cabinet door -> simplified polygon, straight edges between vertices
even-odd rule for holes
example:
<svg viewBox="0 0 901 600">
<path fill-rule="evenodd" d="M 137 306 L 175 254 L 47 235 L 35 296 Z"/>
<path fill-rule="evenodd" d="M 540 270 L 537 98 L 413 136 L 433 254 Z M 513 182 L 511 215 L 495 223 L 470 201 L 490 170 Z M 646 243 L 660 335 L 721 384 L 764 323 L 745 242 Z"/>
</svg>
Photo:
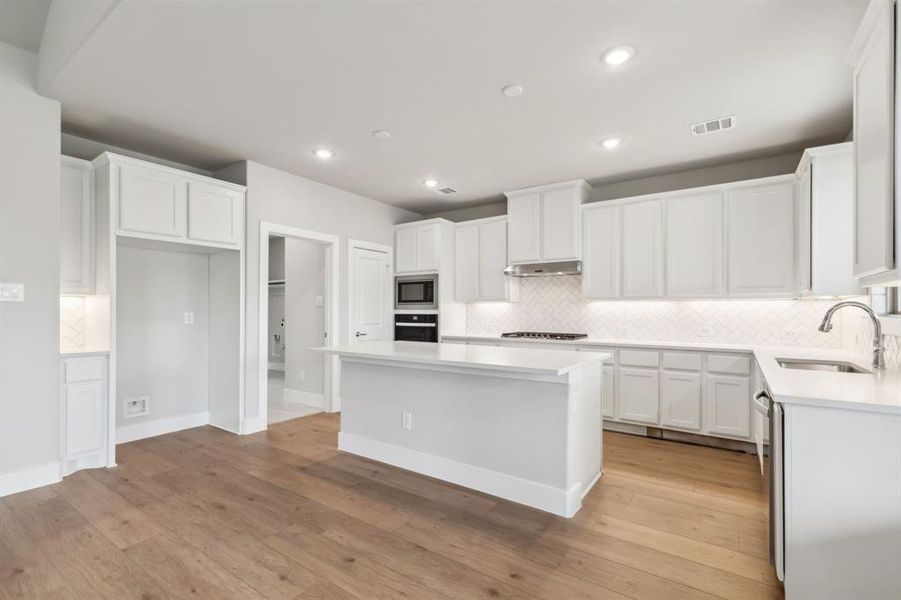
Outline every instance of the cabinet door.
<svg viewBox="0 0 901 600">
<path fill-rule="evenodd" d="M 619 298 L 620 294 L 620 209 L 616 207 L 587 209 L 582 216 L 583 222 L 583 267 L 582 290 L 585 297 L 591 299 Z"/>
<path fill-rule="evenodd" d="M 473 224 L 464 226 L 458 225 L 455 229 L 455 297 L 458 302 L 478 301 L 479 297 L 479 263 L 480 259 L 479 240 L 479 224 Z"/>
<path fill-rule="evenodd" d="M 653 369 L 619 367 L 619 413 L 621 419 L 649 424 L 658 424 L 659 403 L 658 371 Z"/>
<path fill-rule="evenodd" d="M 540 243 L 540 193 L 529 193 L 509 198 L 507 204 L 508 234 L 508 260 L 512 263 L 521 263 L 541 260 Z"/>
<path fill-rule="evenodd" d="M 662 371 L 660 385 L 661 426 L 697 431 L 701 430 L 701 377 L 699 373 L 686 373 L 670 371 Z"/>
<path fill-rule="evenodd" d="M 188 237 L 193 240 L 218 243 L 239 245 L 243 234 L 243 194 L 206 183 L 191 181 L 188 188 Z"/>
<path fill-rule="evenodd" d="M 894 45 L 893 2 L 884 2 L 879 17 L 875 22 L 856 64 L 853 76 L 854 103 L 853 114 L 854 161 L 855 169 L 854 274 L 860 278 L 890 271 L 894 266 L 895 242 L 893 233 L 894 213 L 893 165 L 894 161 Z"/>
<path fill-rule="evenodd" d="M 792 181 L 733 189 L 727 193 L 728 247 L 728 293 L 733 296 L 792 296 L 796 293 L 795 271 L 795 185 Z"/>
<path fill-rule="evenodd" d="M 416 269 L 420 271 L 437 271 L 439 266 L 439 229 L 437 225 L 430 225 L 416 228 Z"/>
<path fill-rule="evenodd" d="M 616 415 L 616 373 L 614 365 L 603 365 L 603 387 L 602 410 L 602 416 L 607 419 L 615 419 Z"/>
<path fill-rule="evenodd" d="M 493 300 L 497 301 L 510 300 L 510 280 L 503 272 L 507 265 L 507 224 L 505 220 L 480 224 L 479 229 L 479 263 L 478 267 L 479 281 L 479 299 L 487 301 Z"/>
<path fill-rule="evenodd" d="M 796 238 L 797 245 L 796 260 L 796 269 L 799 291 L 810 291 L 812 284 L 811 262 L 812 256 L 812 172 L 813 166 L 812 162 L 808 162 L 804 170 L 799 177 L 798 190 L 798 212 Z"/>
<path fill-rule="evenodd" d="M 580 197 L 578 188 L 571 187 L 557 190 L 551 190 L 541 193 L 541 260 L 577 260 L 580 256 Z"/>
<path fill-rule="evenodd" d="M 626 205 L 622 207 L 622 297 L 627 298 L 655 298 L 661 296 L 661 203 L 657 200 Z"/>
<path fill-rule="evenodd" d="M 707 425 L 706 429 L 709 433 L 718 434 L 734 437 L 747 438 L 750 434 L 750 385 L 749 378 L 723 375 L 707 375 L 705 390 Z"/>
<path fill-rule="evenodd" d="M 119 228 L 125 231 L 170 237 L 183 238 L 186 232 L 186 210 L 187 180 L 179 175 L 150 168 L 127 165 L 120 167 L 119 212 Z"/>
<path fill-rule="evenodd" d="M 397 274 L 408 272 L 416 271 L 416 232 L 415 228 L 405 228 L 396 230 L 395 235 L 395 270 Z"/>
<path fill-rule="evenodd" d="M 105 433 L 105 381 L 89 381 L 86 382 L 66 384 L 64 391 L 65 396 L 66 438 L 65 451 L 67 457 L 87 452 L 100 450 L 104 447 Z"/>
<path fill-rule="evenodd" d="M 95 261 L 93 171 L 90 163 L 64 157 L 61 167 L 60 227 L 61 277 L 60 284 L 62 293 L 94 293 L 94 265 Z"/>
<path fill-rule="evenodd" d="M 665 199 L 666 261 L 666 297 L 697 297 L 707 298 L 721 296 L 723 292 L 723 202 L 721 193 L 716 192 Z"/>
</svg>

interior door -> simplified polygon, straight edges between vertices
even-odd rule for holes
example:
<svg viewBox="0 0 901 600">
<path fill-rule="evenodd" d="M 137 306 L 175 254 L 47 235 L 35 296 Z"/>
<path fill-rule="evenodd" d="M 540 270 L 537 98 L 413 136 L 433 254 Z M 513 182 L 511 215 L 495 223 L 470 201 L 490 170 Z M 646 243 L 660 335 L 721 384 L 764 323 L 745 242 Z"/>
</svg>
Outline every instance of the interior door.
<svg viewBox="0 0 901 600">
<path fill-rule="evenodd" d="M 370 341 L 390 340 L 393 336 L 390 320 L 390 270 L 388 253 L 365 248 L 355 247 L 352 250 L 352 261 L 353 273 L 351 303 L 350 311 L 352 326 L 349 336 L 350 343 Z"/>
</svg>

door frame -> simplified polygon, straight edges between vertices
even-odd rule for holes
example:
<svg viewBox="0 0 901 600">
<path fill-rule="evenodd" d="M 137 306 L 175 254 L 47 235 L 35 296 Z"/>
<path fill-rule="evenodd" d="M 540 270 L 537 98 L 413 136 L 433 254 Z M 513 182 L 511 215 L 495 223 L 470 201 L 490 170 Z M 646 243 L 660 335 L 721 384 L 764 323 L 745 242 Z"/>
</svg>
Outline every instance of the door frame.
<svg viewBox="0 0 901 600">
<path fill-rule="evenodd" d="M 386 323 L 390 330 L 385 333 L 391 334 L 390 326 L 394 315 L 394 277 L 393 246 L 349 238 L 347 245 L 347 271 L 348 275 L 346 328 L 348 344 L 354 344 L 353 329 L 353 303 L 354 283 L 353 250 L 358 249 L 370 250 L 387 254 L 388 260 L 388 283 L 386 291 Z"/>
<path fill-rule="evenodd" d="M 270 235 L 314 242 L 325 247 L 325 297 L 324 305 L 327 311 L 326 326 L 326 346 L 337 345 L 339 336 L 340 240 L 338 236 L 265 221 L 261 221 L 259 242 L 258 311 L 258 403 L 259 427 L 253 431 L 268 429 L 268 327 L 269 239 Z M 339 409 L 337 397 L 339 371 L 336 357 L 330 355 L 325 358 L 325 373 L 323 395 L 323 411 L 334 412 Z"/>
</svg>

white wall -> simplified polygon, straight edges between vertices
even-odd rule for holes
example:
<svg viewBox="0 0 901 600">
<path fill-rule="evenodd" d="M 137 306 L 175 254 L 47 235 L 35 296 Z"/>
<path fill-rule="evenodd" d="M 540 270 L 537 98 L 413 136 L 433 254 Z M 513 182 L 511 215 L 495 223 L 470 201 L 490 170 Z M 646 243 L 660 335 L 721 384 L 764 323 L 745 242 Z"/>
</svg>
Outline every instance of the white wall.
<svg viewBox="0 0 901 600">
<path fill-rule="evenodd" d="M 67 133 L 63 133 L 61 137 L 61 148 L 64 155 L 91 161 L 104 152 L 109 152 L 138 159 L 173 168 L 206 176 L 212 176 L 211 171 L 157 157 Z"/>
<path fill-rule="evenodd" d="M 320 396 L 324 393 L 324 356 L 309 349 L 324 345 L 325 317 L 325 307 L 321 301 L 317 307 L 317 298 L 323 299 L 325 292 L 325 246 L 312 242 L 288 238 L 285 242 L 285 336 L 286 340 L 285 363 L 285 378 L 286 398 L 293 391 Z"/>
<path fill-rule="evenodd" d="M 0 280 L 25 283 L 25 303 L 0 303 L 0 494 L 9 489 L 15 473 L 46 466 L 43 472 L 53 473 L 52 463 L 58 463 L 59 429 L 59 281 L 60 259 L 59 236 L 60 200 L 60 106 L 58 102 L 42 97 L 35 92 L 37 55 L 0 42 Z M 35 481 L 34 486 L 50 481 Z"/>
<path fill-rule="evenodd" d="M 347 265 L 346 246 L 348 237 L 393 246 L 393 224 L 420 219 L 421 215 L 385 204 L 371 199 L 253 162 L 247 161 L 217 172 L 216 176 L 247 185 L 246 240 L 246 357 L 245 402 L 247 418 L 258 417 L 259 403 L 258 387 L 259 335 L 259 244 L 260 222 L 265 221 L 340 236 L 339 260 L 340 270 L 338 286 L 340 327 L 338 336 L 341 343 L 347 343 L 346 321 L 347 317 Z"/>
<path fill-rule="evenodd" d="M 119 246 L 118 250 L 117 279 L 117 338 L 118 350 L 117 389 L 118 403 L 117 426 L 130 425 L 170 417 L 198 414 L 208 410 L 209 338 L 209 257 L 205 255 Z M 147 416 L 124 420 L 121 412 L 126 399 L 145 395 L 151 397 L 151 413 Z M 194 311 L 194 325 L 184 324 L 184 312 Z"/>
</svg>

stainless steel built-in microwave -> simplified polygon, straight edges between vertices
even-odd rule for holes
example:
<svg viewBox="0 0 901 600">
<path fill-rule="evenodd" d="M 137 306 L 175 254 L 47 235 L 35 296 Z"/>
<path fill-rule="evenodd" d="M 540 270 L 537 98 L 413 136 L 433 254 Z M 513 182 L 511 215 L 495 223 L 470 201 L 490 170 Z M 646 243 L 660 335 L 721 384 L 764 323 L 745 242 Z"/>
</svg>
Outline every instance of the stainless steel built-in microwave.
<svg viewBox="0 0 901 600">
<path fill-rule="evenodd" d="M 438 275 L 414 275 L 412 276 L 400 276 L 395 278 L 395 309 L 429 310 L 438 308 Z"/>
</svg>

